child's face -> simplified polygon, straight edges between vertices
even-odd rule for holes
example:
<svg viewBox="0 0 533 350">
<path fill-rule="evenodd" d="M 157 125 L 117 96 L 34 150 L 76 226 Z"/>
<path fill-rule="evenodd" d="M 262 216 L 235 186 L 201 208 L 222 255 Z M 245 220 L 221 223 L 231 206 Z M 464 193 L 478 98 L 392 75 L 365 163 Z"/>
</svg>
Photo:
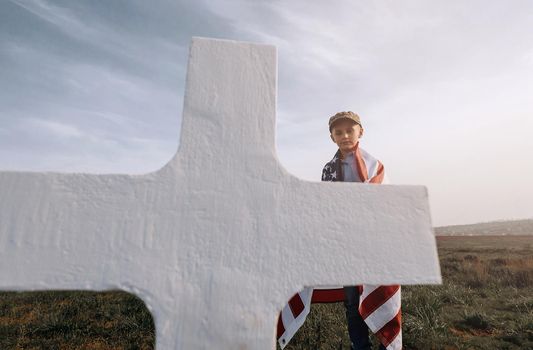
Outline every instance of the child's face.
<svg viewBox="0 0 533 350">
<path fill-rule="evenodd" d="M 359 139 L 363 133 L 363 128 L 358 124 L 351 120 L 347 119 L 341 119 L 334 124 L 330 135 L 332 140 L 336 143 L 343 154 L 350 153 L 357 143 Z"/>
</svg>

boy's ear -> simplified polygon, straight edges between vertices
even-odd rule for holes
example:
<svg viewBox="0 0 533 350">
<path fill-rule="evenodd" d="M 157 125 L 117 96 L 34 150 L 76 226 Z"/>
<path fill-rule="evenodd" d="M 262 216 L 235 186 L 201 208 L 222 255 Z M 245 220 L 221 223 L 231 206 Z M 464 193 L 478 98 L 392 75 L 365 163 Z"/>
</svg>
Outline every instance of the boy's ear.
<svg viewBox="0 0 533 350">
<path fill-rule="evenodd" d="M 335 143 L 335 141 L 333 136 L 330 132 L 330 137 L 333 142 Z"/>
<path fill-rule="evenodd" d="M 360 133 L 359 137 L 362 137 L 364 133 L 364 130 L 361 126 Z"/>
</svg>

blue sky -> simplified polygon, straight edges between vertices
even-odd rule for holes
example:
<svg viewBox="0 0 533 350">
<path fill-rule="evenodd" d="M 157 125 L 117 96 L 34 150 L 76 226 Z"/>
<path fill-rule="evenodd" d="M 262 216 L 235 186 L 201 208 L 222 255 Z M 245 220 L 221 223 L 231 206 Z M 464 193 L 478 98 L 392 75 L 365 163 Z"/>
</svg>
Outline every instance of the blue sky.
<svg viewBox="0 0 533 350">
<path fill-rule="evenodd" d="M 188 48 L 192 35 L 275 44 L 278 48 L 279 64 L 277 132 L 277 151 L 283 165 L 292 173 L 304 179 L 319 181 L 322 166 L 332 157 L 336 147 L 328 138 L 327 118 L 339 110 L 352 110 L 360 114 L 366 131 L 361 146 L 382 160 L 393 183 L 427 185 L 435 226 L 517 218 L 533 217 L 533 163 L 531 159 L 533 122 L 533 1 L 341 1 L 329 2 L 285 1 L 36 1 L 7 0 L 0 3 L 0 170 L 18 170 L 104 173 L 144 173 L 158 169 L 169 160 L 178 148 Z"/>
</svg>

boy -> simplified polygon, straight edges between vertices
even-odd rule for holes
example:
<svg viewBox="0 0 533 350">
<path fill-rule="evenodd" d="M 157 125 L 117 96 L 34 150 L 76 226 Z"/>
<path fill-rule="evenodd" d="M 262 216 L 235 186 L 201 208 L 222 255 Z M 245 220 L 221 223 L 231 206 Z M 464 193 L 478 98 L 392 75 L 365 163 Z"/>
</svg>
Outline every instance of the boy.
<svg viewBox="0 0 533 350">
<path fill-rule="evenodd" d="M 329 119 L 329 124 L 330 136 L 332 140 L 339 148 L 332 160 L 325 165 L 322 174 L 322 181 L 333 181 L 382 183 L 384 179 L 384 167 L 379 161 L 363 150 L 359 146 L 359 140 L 362 136 L 364 132 L 359 116 L 351 111 L 346 112 L 340 112 L 336 114 Z"/>
<path fill-rule="evenodd" d="M 401 307 L 400 286 L 396 285 L 386 286 L 362 285 L 363 286 L 349 286 L 342 288 L 318 288 L 308 287 L 293 296 L 289 302 L 283 309 L 278 319 L 277 334 L 278 341 L 282 349 L 286 346 L 304 321 L 309 312 L 311 303 L 324 303 L 344 301 L 350 339 L 352 343 L 351 349 L 356 350 L 363 349 L 367 350 L 372 348 L 369 338 L 369 328 L 377 336 L 381 343 L 379 350 L 402 350 L 401 317 Z M 322 175 L 322 181 L 340 181 L 374 183 L 378 184 L 384 181 L 384 167 L 378 160 L 359 147 L 359 140 L 364 132 L 359 116 L 352 112 L 339 112 L 329 119 L 330 138 L 339 148 L 332 160 L 325 165 Z M 290 304 L 298 306 L 293 308 Z"/>
<path fill-rule="evenodd" d="M 352 111 L 337 113 L 329 119 L 330 136 L 333 142 L 337 144 L 338 150 L 332 160 L 325 165 L 322 175 L 322 181 L 366 182 L 375 183 L 382 183 L 384 175 L 384 168 L 382 164 L 359 147 L 359 140 L 364 132 L 359 116 Z M 369 329 L 359 311 L 360 286 L 344 286 L 346 315 L 349 335 L 352 344 L 351 348 L 355 350 L 364 349 L 371 349 L 371 343 L 369 337 Z M 379 350 L 386 348 L 381 344 Z"/>
</svg>

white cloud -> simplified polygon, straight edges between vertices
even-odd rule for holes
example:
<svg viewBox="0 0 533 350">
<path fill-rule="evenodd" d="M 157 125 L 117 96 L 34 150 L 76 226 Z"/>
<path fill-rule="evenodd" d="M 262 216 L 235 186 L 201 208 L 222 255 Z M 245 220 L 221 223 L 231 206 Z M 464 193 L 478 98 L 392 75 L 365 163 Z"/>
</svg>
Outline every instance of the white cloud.
<svg viewBox="0 0 533 350">
<path fill-rule="evenodd" d="M 28 128 L 30 132 L 43 132 L 48 133 L 47 137 L 72 138 L 79 138 L 84 135 L 76 126 L 70 125 L 53 121 L 31 118 L 25 119 L 24 127 Z"/>
</svg>

